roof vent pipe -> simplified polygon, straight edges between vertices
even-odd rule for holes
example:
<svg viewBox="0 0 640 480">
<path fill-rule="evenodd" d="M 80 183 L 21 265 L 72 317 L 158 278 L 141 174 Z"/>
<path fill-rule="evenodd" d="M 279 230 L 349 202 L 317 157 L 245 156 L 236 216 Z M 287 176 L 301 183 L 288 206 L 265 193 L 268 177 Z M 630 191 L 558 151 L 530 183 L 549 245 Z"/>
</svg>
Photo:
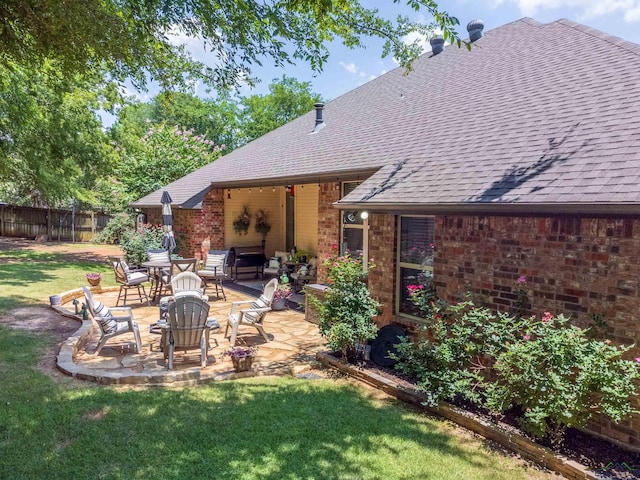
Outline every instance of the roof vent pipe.
<svg viewBox="0 0 640 480">
<path fill-rule="evenodd" d="M 473 42 L 479 39 L 483 36 L 484 22 L 479 19 L 470 21 L 467 25 L 467 30 L 469 34 L 469 41 Z"/>
<path fill-rule="evenodd" d="M 315 103 L 314 106 L 316 110 L 316 113 L 315 126 L 312 133 L 314 133 L 318 131 L 325 126 L 325 124 L 323 120 L 323 113 L 324 103 L 319 102 L 321 103 Z"/>
<path fill-rule="evenodd" d="M 440 53 L 444 50 L 444 39 L 441 35 L 436 35 L 430 39 L 430 43 L 433 55 L 436 55 Z"/>
</svg>

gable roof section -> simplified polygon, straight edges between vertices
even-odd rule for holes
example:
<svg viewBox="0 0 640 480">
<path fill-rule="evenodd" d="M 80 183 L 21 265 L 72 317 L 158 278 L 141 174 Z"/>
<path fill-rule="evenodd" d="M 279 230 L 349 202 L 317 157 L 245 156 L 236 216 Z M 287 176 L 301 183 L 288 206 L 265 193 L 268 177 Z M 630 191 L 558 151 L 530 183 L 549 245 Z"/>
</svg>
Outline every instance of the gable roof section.
<svg viewBox="0 0 640 480">
<path fill-rule="evenodd" d="M 323 115 L 326 127 L 313 134 L 315 111 L 306 114 L 134 203 L 138 206 L 159 206 L 162 190 L 168 190 L 178 207 L 197 208 L 208 189 L 370 178 L 336 205 L 340 208 L 367 208 L 371 210 L 454 211 L 488 209 L 495 211 L 557 210 L 590 211 L 640 207 L 640 46 L 564 19 L 546 25 L 526 18 L 486 32 L 470 51 L 450 45 L 439 55 L 426 54 L 419 58 L 408 76 L 399 67 L 325 104 Z"/>
<path fill-rule="evenodd" d="M 470 53 L 448 46 L 443 53 L 418 63 L 412 76 L 422 79 L 422 89 L 407 90 L 406 97 L 411 106 L 403 110 L 404 140 L 401 158 L 396 158 L 337 204 L 341 208 L 367 208 L 371 210 L 404 211 L 411 210 L 436 213 L 466 210 L 502 212 L 640 213 L 640 46 L 566 20 L 544 25 L 524 19 L 486 33 Z"/>
</svg>

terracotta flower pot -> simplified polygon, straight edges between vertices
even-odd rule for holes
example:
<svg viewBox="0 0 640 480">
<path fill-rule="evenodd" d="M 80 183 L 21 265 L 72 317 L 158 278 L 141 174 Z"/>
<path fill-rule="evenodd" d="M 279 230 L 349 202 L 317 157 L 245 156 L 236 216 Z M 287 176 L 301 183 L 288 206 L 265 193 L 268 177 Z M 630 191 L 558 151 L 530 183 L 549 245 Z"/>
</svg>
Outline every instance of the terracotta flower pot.
<svg viewBox="0 0 640 480">
<path fill-rule="evenodd" d="M 246 357 L 231 357 L 234 367 L 235 371 L 239 372 L 242 371 L 247 371 L 251 370 L 253 361 L 255 357 L 251 356 Z"/>
</svg>

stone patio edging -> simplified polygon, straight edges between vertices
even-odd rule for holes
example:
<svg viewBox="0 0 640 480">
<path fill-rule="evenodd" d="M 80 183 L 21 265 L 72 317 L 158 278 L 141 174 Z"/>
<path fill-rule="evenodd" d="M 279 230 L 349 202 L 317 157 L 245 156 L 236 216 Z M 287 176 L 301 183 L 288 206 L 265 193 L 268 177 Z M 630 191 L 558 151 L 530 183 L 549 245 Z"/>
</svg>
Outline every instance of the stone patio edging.
<svg viewBox="0 0 640 480">
<path fill-rule="evenodd" d="M 65 317 L 75 319 L 82 323 L 80 328 L 62 344 L 56 360 L 56 366 L 62 372 L 72 377 L 101 384 L 133 384 L 153 386 L 161 386 L 169 384 L 191 385 L 214 381 L 234 379 L 255 376 L 257 372 L 253 370 L 242 372 L 228 372 L 209 375 L 203 375 L 200 368 L 195 368 L 182 371 L 169 371 L 161 375 L 151 375 L 147 373 L 136 373 L 125 375 L 121 373 L 103 370 L 98 374 L 74 362 L 74 358 L 78 351 L 85 346 L 95 327 L 91 319 L 85 320 L 63 306 L 71 301 L 84 295 L 82 288 L 60 293 L 61 299 L 61 305 L 50 305 L 54 310 Z M 103 293 L 119 290 L 118 286 L 102 288 L 98 287 L 90 287 L 93 293 Z"/>
<path fill-rule="evenodd" d="M 570 479 L 578 479 L 597 480 L 602 478 L 579 463 L 557 454 L 551 450 L 538 444 L 519 434 L 507 431 L 497 425 L 460 408 L 441 402 L 438 407 L 429 407 L 425 405 L 426 396 L 420 393 L 404 387 L 388 378 L 347 363 L 326 352 L 320 352 L 315 355 L 320 363 L 334 368 L 355 378 L 379 389 L 399 399 L 417 406 L 429 412 L 449 420 L 503 446 L 527 459 L 556 472 Z"/>
</svg>

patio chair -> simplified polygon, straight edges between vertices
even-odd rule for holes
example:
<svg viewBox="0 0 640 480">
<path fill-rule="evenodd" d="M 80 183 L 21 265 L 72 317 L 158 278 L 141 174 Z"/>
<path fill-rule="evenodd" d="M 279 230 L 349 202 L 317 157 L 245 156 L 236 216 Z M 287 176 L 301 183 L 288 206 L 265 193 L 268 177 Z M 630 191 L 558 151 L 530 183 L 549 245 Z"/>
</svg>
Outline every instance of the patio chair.
<svg viewBox="0 0 640 480">
<path fill-rule="evenodd" d="M 178 297 L 188 295 L 198 296 L 208 303 L 208 297 L 204 293 L 203 281 L 199 276 L 192 272 L 182 272 L 172 277 L 171 284 L 172 295 L 161 297 L 159 301 L 160 317 L 164 319 L 168 310 L 168 303 Z"/>
<path fill-rule="evenodd" d="M 310 259 L 308 264 L 304 264 L 295 272 L 290 275 L 293 280 L 294 286 L 294 292 L 303 292 L 303 288 L 305 284 L 311 283 L 316 281 L 317 275 L 317 258 L 313 257 L 315 258 Z"/>
<path fill-rule="evenodd" d="M 87 307 L 89 312 L 100 328 L 101 336 L 94 355 L 98 355 L 107 341 L 112 338 L 130 332 L 134 334 L 137 354 L 141 352 L 141 341 L 139 329 L 137 324 L 133 319 L 132 311 L 130 307 L 113 307 L 109 308 L 94 299 L 92 294 L 88 287 L 83 286 L 84 295 L 87 303 Z"/>
<path fill-rule="evenodd" d="M 224 301 L 226 301 L 226 297 L 222 281 L 228 278 L 227 265 L 228 256 L 229 252 L 225 250 L 210 250 L 207 255 L 206 261 L 203 269 L 198 270 L 197 275 L 204 281 L 205 292 L 208 285 L 213 284 L 216 288 L 216 293 L 217 297 L 221 297 L 218 288 L 219 287 Z"/>
<path fill-rule="evenodd" d="M 265 340 L 270 341 L 263 327 L 264 320 L 268 312 L 271 311 L 271 306 L 274 294 L 277 288 L 278 281 L 275 277 L 267 283 L 261 296 L 256 300 L 233 302 L 230 313 L 227 319 L 227 325 L 225 331 L 226 336 L 230 326 L 231 330 L 230 342 L 231 346 L 235 346 L 239 325 L 248 325 L 256 328 Z M 245 309 L 240 308 L 244 305 L 250 305 L 250 307 Z"/>
<path fill-rule="evenodd" d="M 127 296 L 129 289 L 136 288 L 141 303 L 146 299 L 147 304 L 150 305 L 149 298 L 144 287 L 143 283 L 148 282 L 149 278 L 147 269 L 131 269 L 125 260 L 121 258 L 109 256 L 108 258 L 113 267 L 115 276 L 116 283 L 120 284 L 120 289 L 116 305 L 117 308 L 121 299 L 123 299 L 123 306 L 127 305 Z"/>
<path fill-rule="evenodd" d="M 187 351 L 200 348 L 201 356 L 201 366 L 206 368 L 207 358 L 209 327 L 207 323 L 209 306 L 202 298 L 192 295 L 182 295 L 169 303 L 168 319 L 169 329 L 163 350 L 165 360 L 168 360 L 168 369 L 173 369 L 174 351 L 179 350 Z"/>
<path fill-rule="evenodd" d="M 269 261 L 263 270 L 263 274 L 272 276 L 279 277 L 285 268 L 285 262 L 289 254 L 286 252 L 280 251 L 276 251 L 273 257 L 270 258 Z"/>
<path fill-rule="evenodd" d="M 171 282 L 173 277 L 183 272 L 196 272 L 197 258 L 187 258 L 185 259 L 170 259 L 170 268 L 161 270 L 160 278 L 159 280 L 161 283 L 159 291 L 171 288 Z"/>
</svg>

